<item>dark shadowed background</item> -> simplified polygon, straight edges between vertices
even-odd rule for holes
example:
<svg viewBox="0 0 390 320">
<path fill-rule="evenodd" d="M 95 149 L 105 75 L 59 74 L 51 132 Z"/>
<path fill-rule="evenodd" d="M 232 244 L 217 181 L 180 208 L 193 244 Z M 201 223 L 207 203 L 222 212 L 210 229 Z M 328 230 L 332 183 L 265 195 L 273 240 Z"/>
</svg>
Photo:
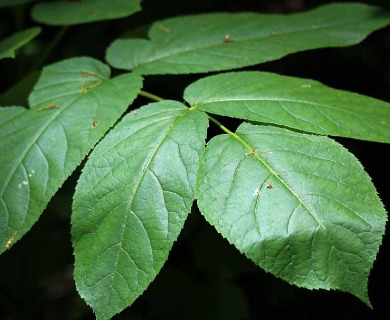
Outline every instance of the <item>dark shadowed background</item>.
<svg viewBox="0 0 390 320">
<path fill-rule="evenodd" d="M 390 266 L 386 258 L 390 253 L 389 230 L 385 237 L 369 280 L 369 295 L 375 310 L 370 309 L 355 297 L 343 292 L 311 291 L 295 287 L 263 271 L 242 255 L 216 232 L 203 218 L 195 206 L 170 254 L 169 260 L 155 280 L 141 297 L 129 308 L 113 319 L 217 319 L 230 320 L 275 319 L 287 317 L 291 319 L 384 319 L 390 316 Z M 0 257 L 0 320 L 36 319 L 52 319 L 65 320 L 94 319 L 93 313 L 76 292 L 72 276 L 74 261 L 70 233 L 71 200 L 80 170 L 76 170 L 51 201 L 47 209 L 28 234 Z M 270 71 L 287 75 L 315 79 L 333 87 L 360 93 L 390 102 L 390 26 L 372 34 L 361 44 L 345 48 L 313 50 L 288 56 L 280 60 L 247 69 Z M 144 0 L 144 11 L 123 19 L 71 27 L 46 60 L 45 64 L 80 55 L 93 57 L 103 60 L 106 47 L 115 39 L 127 31 L 142 25 L 147 25 L 154 20 L 178 15 L 219 11 L 249 11 L 283 13 L 295 12 L 312 8 L 330 1 L 310 0 L 240 1 L 226 0 L 202 1 Z M 390 207 L 390 195 L 388 187 L 390 145 L 346 139 L 337 139 L 358 158 L 371 176 L 388 211 Z M 59 27 L 44 27 L 42 34 L 19 52 L 16 60 L 6 59 L 0 61 L 0 92 L 4 92 L 23 78 L 33 68 L 44 50 L 59 31 Z M 183 88 L 203 75 L 199 75 L 150 76 L 145 79 L 144 90 L 165 98 L 182 100 Z M 36 25 L 29 18 L 30 4 L 14 8 L 0 9 L 0 38 L 21 28 Z M 0 101 L 26 105 L 26 95 L 20 93 Z M 360 2 L 377 5 L 390 9 L 390 0 Z M 150 101 L 139 97 L 131 108 L 138 107 Z M 224 123 L 234 130 L 238 123 L 225 120 Z M 211 124 L 209 134 L 220 133 Z"/>
</svg>

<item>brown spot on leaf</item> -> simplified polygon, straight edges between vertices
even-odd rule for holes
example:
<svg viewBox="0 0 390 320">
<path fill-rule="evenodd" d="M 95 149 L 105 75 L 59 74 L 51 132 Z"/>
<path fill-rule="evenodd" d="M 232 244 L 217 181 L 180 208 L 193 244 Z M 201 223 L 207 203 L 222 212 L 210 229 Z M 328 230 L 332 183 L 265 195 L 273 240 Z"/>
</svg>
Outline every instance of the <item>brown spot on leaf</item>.
<svg viewBox="0 0 390 320">
<path fill-rule="evenodd" d="M 45 106 L 37 109 L 36 112 L 41 112 L 49 109 L 53 109 L 59 107 L 55 104 L 50 104 L 47 106 Z"/>
<path fill-rule="evenodd" d="M 8 251 L 11 247 L 15 237 L 16 237 L 16 236 L 18 232 L 16 230 L 11 236 L 7 242 L 5 246 L 5 247 Z"/>
<path fill-rule="evenodd" d="M 166 32 L 170 32 L 170 29 L 167 27 L 161 24 L 160 23 L 159 27 L 161 31 Z"/>
<path fill-rule="evenodd" d="M 250 152 L 246 152 L 246 154 L 245 154 L 247 157 L 253 155 L 257 153 L 257 150 L 255 149 L 251 150 Z"/>
</svg>

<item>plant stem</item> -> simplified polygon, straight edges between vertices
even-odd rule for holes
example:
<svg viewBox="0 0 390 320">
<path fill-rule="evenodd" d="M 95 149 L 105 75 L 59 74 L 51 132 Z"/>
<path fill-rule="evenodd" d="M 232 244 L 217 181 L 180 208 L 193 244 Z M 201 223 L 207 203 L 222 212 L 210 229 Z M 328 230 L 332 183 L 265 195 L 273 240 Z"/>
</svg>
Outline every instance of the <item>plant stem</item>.
<svg viewBox="0 0 390 320">
<path fill-rule="evenodd" d="M 164 99 L 157 96 L 148 92 L 141 90 L 140 89 L 139 95 L 143 96 L 147 98 L 151 98 L 150 99 L 158 102 L 160 101 L 163 101 Z"/>
<path fill-rule="evenodd" d="M 230 135 L 236 136 L 235 135 L 232 131 L 231 131 L 228 129 L 217 120 L 211 116 L 209 115 L 208 114 L 209 119 L 218 126 L 219 126 L 221 130 L 222 130 Z"/>
<path fill-rule="evenodd" d="M 209 114 L 208 116 L 211 122 L 215 123 L 219 128 L 228 134 L 232 136 L 245 146 L 248 150 L 252 150 L 253 148 L 249 145 L 241 138 L 236 134 L 234 133 L 223 125 L 217 120 L 211 116 Z"/>
<path fill-rule="evenodd" d="M 223 125 L 217 120 L 211 116 L 209 114 L 208 117 L 209 118 L 211 122 L 215 123 L 219 128 L 228 134 L 232 136 L 239 141 L 249 149 L 247 150 L 252 150 L 252 148 L 243 140 L 236 134 L 234 133 Z M 163 101 L 164 99 L 157 96 L 148 92 L 141 90 L 140 89 L 139 95 L 149 98 L 156 101 Z M 196 109 L 196 105 L 195 107 L 191 107 L 190 109 Z"/>
<path fill-rule="evenodd" d="M 47 58 L 52 52 L 55 47 L 67 31 L 69 28 L 69 26 L 64 26 L 58 31 L 54 38 L 47 47 L 41 56 L 36 63 L 33 68 L 33 71 L 38 69 L 41 68 L 41 67 Z"/>
</svg>

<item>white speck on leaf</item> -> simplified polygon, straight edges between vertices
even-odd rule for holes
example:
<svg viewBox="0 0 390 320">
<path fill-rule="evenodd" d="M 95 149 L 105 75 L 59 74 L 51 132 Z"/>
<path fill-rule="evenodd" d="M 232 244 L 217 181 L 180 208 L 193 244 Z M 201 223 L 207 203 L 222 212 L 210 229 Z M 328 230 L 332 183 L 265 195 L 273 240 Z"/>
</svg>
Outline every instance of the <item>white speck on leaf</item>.
<svg viewBox="0 0 390 320">
<path fill-rule="evenodd" d="M 253 193 L 253 197 L 254 197 L 258 196 L 260 192 L 259 188 L 256 188 Z"/>
<path fill-rule="evenodd" d="M 26 181 L 22 181 L 18 186 L 20 190 L 22 187 L 22 185 L 28 185 L 28 181 L 24 180 Z"/>
</svg>

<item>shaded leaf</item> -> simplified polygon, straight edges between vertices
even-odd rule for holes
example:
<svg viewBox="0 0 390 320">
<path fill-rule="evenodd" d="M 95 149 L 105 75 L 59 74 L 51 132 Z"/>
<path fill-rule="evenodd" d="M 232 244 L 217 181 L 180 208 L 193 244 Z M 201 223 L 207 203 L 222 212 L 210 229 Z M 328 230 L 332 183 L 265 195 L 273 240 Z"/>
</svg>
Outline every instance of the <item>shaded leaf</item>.
<svg viewBox="0 0 390 320">
<path fill-rule="evenodd" d="M 390 20 L 390 13 L 379 8 L 360 4 L 331 4 L 320 7 L 308 12 L 285 15 L 259 14 L 253 13 L 220 13 L 186 16 L 163 20 L 154 23 L 150 30 L 149 35 L 150 40 L 142 39 L 118 39 L 107 50 L 106 59 L 113 67 L 130 70 L 134 69 L 143 74 L 174 74 L 216 71 L 249 66 L 278 59 L 291 53 L 318 48 L 347 46 L 360 42 L 370 33 L 389 24 Z"/>
<path fill-rule="evenodd" d="M 390 143 L 390 104 L 380 100 L 345 91 L 333 89 L 312 80 L 295 78 L 268 73 L 251 71 L 253 72 L 245 72 L 227 73 L 208 77 L 200 80 L 187 87 L 184 94 L 185 100 L 199 109 L 210 113 L 265 123 L 271 123 L 314 133 Z"/>
<path fill-rule="evenodd" d="M 40 78 L 30 96 L 30 110 L 19 107 L 0 108 L 2 119 L 0 123 L 0 192 L 0 252 L 4 251 L 9 240 L 14 235 L 13 243 L 27 232 L 36 221 L 53 195 L 86 155 L 93 146 L 123 113 L 136 96 L 141 86 L 141 77 L 127 74 L 109 80 L 110 71 L 108 67 L 99 61 L 88 58 L 76 58 L 60 62 L 44 68 Z"/>
<path fill-rule="evenodd" d="M 366 303 L 370 304 L 367 294 L 367 280 L 384 233 L 387 216 L 383 206 L 369 177 L 356 158 L 340 145 L 329 138 L 299 133 L 280 128 L 252 125 L 243 123 L 235 134 L 217 136 L 210 140 L 201 159 L 197 181 L 197 195 L 198 205 L 202 213 L 213 226 L 243 253 L 263 269 L 293 284 L 311 289 L 337 289 L 352 293 Z"/>
<path fill-rule="evenodd" d="M 0 105 L 6 106 L 7 105 L 28 105 L 28 97 L 38 79 L 40 75 L 40 71 L 33 71 L 27 75 L 22 79 L 4 92 L 0 94 Z"/>
<path fill-rule="evenodd" d="M 81 0 L 77 1 L 56 1 L 36 4 L 32 10 L 32 18 L 38 22 L 50 25 L 73 25 L 98 21 L 116 19 L 129 16 L 141 10 L 140 4 L 141 0 Z"/>
<path fill-rule="evenodd" d="M 79 293 L 93 309 L 98 319 L 108 319 L 128 306 L 144 291 L 159 271 L 168 257 L 169 252 L 181 229 L 191 208 L 194 196 L 195 181 L 199 158 L 204 149 L 204 144 L 208 122 L 205 113 L 194 110 L 190 110 L 180 103 L 173 101 L 165 101 L 148 105 L 126 116 L 104 139 L 94 150 L 84 168 L 78 184 L 74 198 L 72 221 L 72 235 L 75 252 L 75 279 Z"/>
<path fill-rule="evenodd" d="M 15 51 L 19 48 L 23 46 L 37 36 L 41 32 L 41 28 L 37 27 L 33 27 L 28 29 L 17 32 L 6 38 L 0 41 L 0 59 L 9 58 L 15 58 Z"/>
</svg>

